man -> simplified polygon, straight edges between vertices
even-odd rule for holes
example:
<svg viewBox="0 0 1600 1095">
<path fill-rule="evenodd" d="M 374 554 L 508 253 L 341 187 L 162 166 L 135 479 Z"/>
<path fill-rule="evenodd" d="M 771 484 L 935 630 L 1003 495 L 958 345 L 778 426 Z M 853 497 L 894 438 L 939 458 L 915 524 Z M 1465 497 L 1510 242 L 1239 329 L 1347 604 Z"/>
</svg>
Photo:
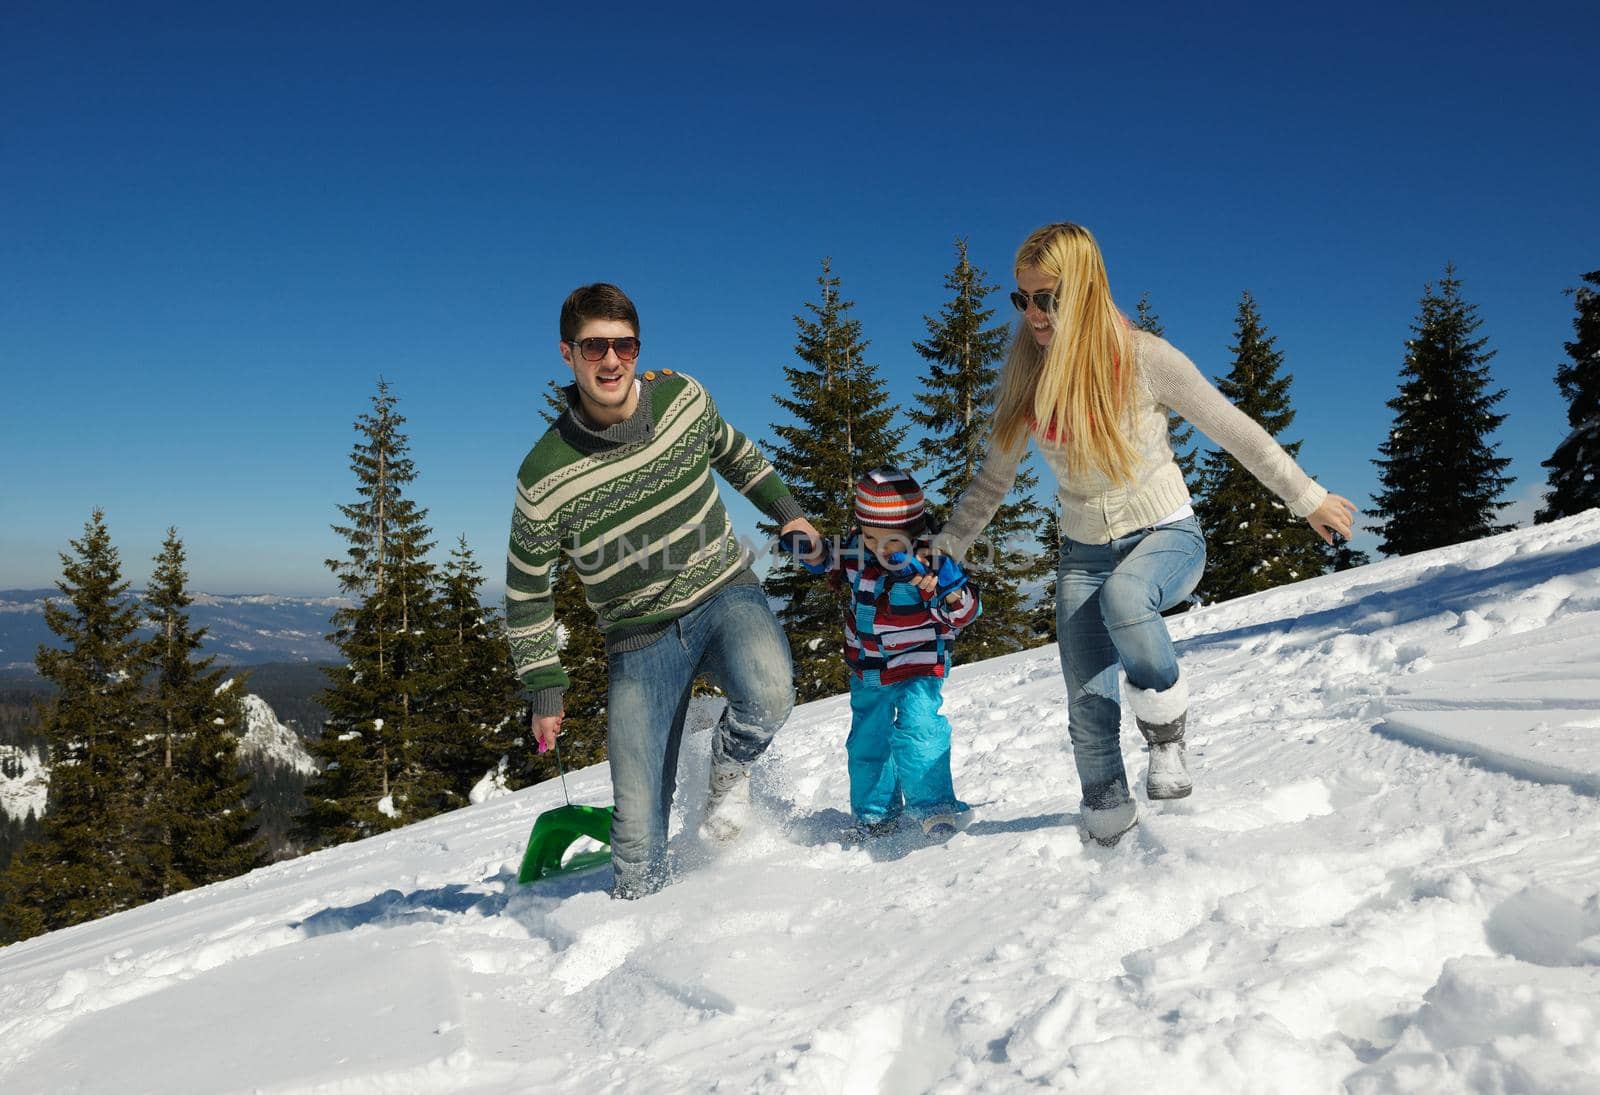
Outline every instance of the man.
<svg viewBox="0 0 1600 1095">
<path fill-rule="evenodd" d="M 561 309 L 559 350 L 576 381 L 565 389 L 567 407 L 521 464 L 507 567 L 507 618 L 517 670 L 533 706 L 532 732 L 542 748 L 553 744 L 560 729 L 567 676 L 559 660 L 550 571 L 559 553 L 571 558 L 606 640 L 608 663 L 608 748 L 614 795 L 612 846 L 616 897 L 641 897 L 665 885 L 667 829 L 682 731 L 693 679 L 704 671 L 725 691 L 729 702 L 713 737 L 710 791 L 702 832 L 714 840 L 732 840 L 749 820 L 749 769 L 793 708 L 793 672 L 787 642 L 750 567 L 750 554 L 738 543 L 710 473 L 713 468 L 785 531 L 817 534 L 769 463 L 739 431 L 723 421 L 706 390 L 690 378 L 666 369 L 636 375 L 640 344 L 637 310 L 620 288 L 602 282 L 574 290 Z"/>
</svg>

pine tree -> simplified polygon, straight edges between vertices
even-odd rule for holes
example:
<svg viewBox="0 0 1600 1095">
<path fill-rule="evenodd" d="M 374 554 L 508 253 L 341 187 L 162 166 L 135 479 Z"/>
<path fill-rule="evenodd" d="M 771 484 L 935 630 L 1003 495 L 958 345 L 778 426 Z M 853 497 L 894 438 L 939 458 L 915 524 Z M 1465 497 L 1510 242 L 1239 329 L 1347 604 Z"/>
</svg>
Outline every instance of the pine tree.
<svg viewBox="0 0 1600 1095">
<path fill-rule="evenodd" d="M 10 814 L 0 811 L 0 906 L 5 903 L 5 873 L 15 853 L 28 842 L 40 839 L 41 823 L 31 807 L 23 818 L 13 818 Z M 0 761 L 0 770 L 12 778 L 20 774 L 20 760 L 9 755 Z M 0 908 L 0 943 L 4 942 L 5 912 Z M 17 771 L 4 771 L 15 764 Z"/>
<path fill-rule="evenodd" d="M 957 262 L 943 284 L 953 295 L 936 316 L 923 316 L 929 338 L 912 346 L 928 363 L 916 409 L 907 412 L 912 422 L 926 431 L 914 463 L 928 498 L 956 499 L 975 474 L 987 450 L 991 396 L 1009 339 L 1009 329 L 1004 323 L 988 326 L 996 311 L 986 306 L 986 299 L 998 286 L 986 283 L 986 273 L 970 264 L 966 240 L 956 240 Z"/>
<path fill-rule="evenodd" d="M 35 660 L 40 676 L 55 686 L 56 695 L 44 710 L 40 731 L 49 741 L 50 793 L 40 839 L 25 845 L 11 863 L 0 886 L 0 941 L 13 940 L 98 918 L 139 904 L 143 888 L 139 806 L 143 791 L 136 756 L 146 729 L 141 723 L 139 609 L 121 575 L 120 560 L 100 510 L 95 509 L 81 539 L 70 541 L 75 555 L 62 554 L 63 577 L 56 583 L 63 599 L 45 602 L 45 623 L 64 645 L 39 647 Z"/>
<path fill-rule="evenodd" d="M 1336 537 L 1336 545 L 1332 550 L 1332 571 L 1341 572 L 1367 565 L 1372 561 L 1366 552 L 1352 549 L 1346 540 Z"/>
<path fill-rule="evenodd" d="M 1490 391 L 1488 339 L 1472 337 L 1481 325 L 1474 306 L 1463 300 L 1453 266 L 1448 266 L 1437 291 L 1426 286 L 1402 370 L 1399 394 L 1387 404 L 1396 414 L 1388 439 L 1379 446 L 1384 459 L 1375 460 L 1384 489 L 1374 497 L 1373 513 L 1384 520 L 1367 528 L 1383 537 L 1378 549 L 1386 555 L 1403 555 L 1496 534 L 1514 527 L 1494 520 L 1507 503 L 1499 500 L 1512 478 L 1502 474 L 1510 460 L 1494 455 L 1498 447 L 1487 439 L 1506 417 L 1491 410 L 1505 395 L 1504 389 Z"/>
<path fill-rule="evenodd" d="M 256 836 L 256 811 L 246 804 L 252 790 L 251 779 L 240 770 L 236 747 L 247 723 L 242 700 L 246 684 L 240 679 L 226 681 L 226 670 L 214 667 L 215 656 L 197 658 L 206 630 L 192 628 L 188 610 L 193 600 L 187 590 L 186 554 L 176 530 L 170 527 L 143 603 L 157 631 L 142 650 L 151 721 L 155 730 L 142 757 L 146 795 L 143 805 L 143 828 L 149 900 L 239 875 L 266 863 L 266 850 Z"/>
<path fill-rule="evenodd" d="M 1535 521 L 1542 524 L 1600 506 L 1600 292 L 1600 269 L 1581 275 L 1588 284 L 1569 291 L 1576 299 L 1577 314 L 1572 321 L 1576 339 L 1563 344 L 1571 364 L 1562 363 L 1557 372 L 1557 384 L 1568 402 L 1567 419 L 1571 430 L 1541 466 L 1549 468 L 1549 491 Z"/>
<path fill-rule="evenodd" d="M 567 768 L 576 769 L 605 761 L 607 754 L 608 663 L 604 639 L 575 568 L 565 556 L 559 557 L 552 569 L 552 589 L 561 661 L 570 683 L 563 697 L 563 718 L 560 739 L 560 760 Z M 551 381 L 546 397 L 549 409 L 543 416 L 549 425 L 568 407 L 559 385 Z M 557 773 L 557 758 L 554 753 L 537 758 L 531 766 L 534 780 L 553 778 Z"/>
<path fill-rule="evenodd" d="M 1053 505 L 1044 508 L 1044 518 L 1040 538 L 1051 564 L 1046 573 L 1046 580 L 1044 588 L 1032 611 L 1031 619 L 1035 643 L 1055 642 L 1058 635 L 1056 613 L 1057 585 L 1057 572 L 1055 562 L 1059 557 L 1062 538 L 1057 507 Z"/>
<path fill-rule="evenodd" d="M 469 549 L 465 536 L 461 536 L 442 575 L 438 596 L 440 629 L 432 650 L 439 663 L 428 736 L 421 743 L 424 767 L 446 777 L 435 809 L 446 810 L 466 805 L 478 780 L 505 761 L 504 776 L 510 787 L 526 763 L 519 682 L 513 670 L 508 637 L 497 612 L 481 604 L 482 570 Z"/>
<path fill-rule="evenodd" d="M 772 449 L 772 464 L 791 490 L 802 511 L 809 513 L 824 536 L 839 536 L 852 526 L 854 487 L 861 475 L 877 466 L 900 463 L 904 429 L 892 427 L 894 410 L 876 366 L 867 362 L 859 321 L 849 315 L 854 303 L 843 299 L 829 259 L 822 262 L 820 303 L 805 303 L 814 319 L 796 315 L 798 364 L 784 366 L 791 396 L 775 398 L 793 421 L 771 427 L 780 441 Z M 829 583 L 806 573 L 786 557 L 776 557 L 764 585 L 769 595 L 782 603 L 778 614 L 788 635 L 794 659 L 797 696 L 802 702 L 847 690 L 846 670 L 840 657 L 842 593 Z M 769 524 L 761 525 L 769 535 L 777 531 Z"/>
<path fill-rule="evenodd" d="M 912 346 L 929 363 L 916 409 L 907 416 L 926 432 L 916 464 L 935 520 L 942 520 L 976 474 L 988 447 L 993 391 L 1009 339 L 1007 324 L 988 325 L 995 312 L 984 304 L 997 286 L 985 283 L 986 274 L 970 264 L 966 240 L 956 240 L 957 261 L 943 284 L 953 295 L 936 317 L 924 316 L 929 338 Z M 1026 462 L 1019 469 L 1013 490 L 987 527 L 982 543 L 987 550 L 974 552 L 968 566 L 985 604 L 981 618 L 965 631 L 956 649 L 958 662 L 982 660 L 1028 647 L 1037 638 L 1026 586 L 1041 580 L 1054 564 L 1048 556 L 1021 547 L 1036 535 L 1045 514 L 1032 495 L 1039 477 Z"/>
<path fill-rule="evenodd" d="M 1209 556 L 1205 575 L 1197 593 L 1202 601 L 1215 602 L 1279 586 L 1328 572 L 1333 562 L 1319 537 L 1226 452 L 1209 452 L 1202 462 L 1203 495 L 1196 507 L 1205 529 Z M 1290 405 L 1291 374 L 1280 372 L 1284 357 L 1262 323 L 1253 298 L 1244 292 L 1236 318 L 1236 342 L 1229 350 L 1236 356 L 1230 373 L 1216 382 L 1220 392 L 1276 439 L 1292 424 L 1295 414 Z M 1297 455 L 1301 443 L 1281 443 L 1290 456 Z"/>
<path fill-rule="evenodd" d="M 1176 413 L 1169 410 L 1169 444 L 1192 495 L 1197 494 L 1197 487 L 1201 479 L 1199 468 L 1199 455 L 1196 447 L 1194 427 L 1186 422 Z M 1164 326 L 1150 304 L 1148 293 L 1143 293 L 1136 306 L 1135 327 L 1160 337 L 1164 337 Z"/>
<path fill-rule="evenodd" d="M 329 637 L 345 657 L 345 665 L 326 670 L 331 686 L 318 697 L 330 716 L 314 749 L 322 769 L 306 789 L 307 807 L 296 835 L 312 848 L 364 837 L 428 815 L 444 795 L 444 776 L 426 769 L 417 743 L 437 731 L 428 723 L 427 698 L 436 683 L 428 645 L 438 626 L 426 512 L 404 494 L 417 475 L 395 396 L 381 379 L 370 412 L 356 419 L 358 438 L 350 456 L 360 500 L 339 507 L 348 524 L 333 527 L 349 544 L 344 558 L 327 560 L 343 592 L 357 603 L 334 613 L 335 632 Z"/>
<path fill-rule="evenodd" d="M 561 661 L 568 674 L 569 685 L 563 696 L 563 717 L 561 731 L 561 762 L 569 769 L 577 769 L 605 761 L 607 754 L 608 663 L 604 637 L 588 604 L 582 583 L 571 561 L 562 556 L 553 567 L 553 596 Z M 533 767 L 537 779 L 552 778 L 558 773 L 554 753 L 541 757 Z"/>
</svg>

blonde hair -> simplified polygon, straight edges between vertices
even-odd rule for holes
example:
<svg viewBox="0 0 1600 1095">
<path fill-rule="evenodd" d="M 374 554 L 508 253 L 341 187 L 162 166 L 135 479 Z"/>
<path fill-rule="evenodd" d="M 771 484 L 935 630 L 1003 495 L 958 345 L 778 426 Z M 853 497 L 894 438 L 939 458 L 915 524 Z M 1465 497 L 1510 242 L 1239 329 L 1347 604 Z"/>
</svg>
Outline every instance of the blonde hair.
<svg viewBox="0 0 1600 1095">
<path fill-rule="evenodd" d="M 1005 451 L 1025 446 L 1029 431 L 1053 437 L 1065 449 L 1069 469 L 1075 473 L 1096 469 L 1115 483 L 1132 479 L 1138 458 L 1127 428 L 1133 393 L 1132 337 L 1128 322 L 1112 301 L 1103 257 L 1093 235 L 1084 227 L 1063 221 L 1036 229 L 1022 244 L 1016 255 L 1015 271 L 1033 270 L 1054 279 L 1057 304 L 1053 317 L 1055 332 L 1048 347 L 1039 347 L 1026 321 L 1020 322 L 997 386 L 992 438 Z"/>
</svg>

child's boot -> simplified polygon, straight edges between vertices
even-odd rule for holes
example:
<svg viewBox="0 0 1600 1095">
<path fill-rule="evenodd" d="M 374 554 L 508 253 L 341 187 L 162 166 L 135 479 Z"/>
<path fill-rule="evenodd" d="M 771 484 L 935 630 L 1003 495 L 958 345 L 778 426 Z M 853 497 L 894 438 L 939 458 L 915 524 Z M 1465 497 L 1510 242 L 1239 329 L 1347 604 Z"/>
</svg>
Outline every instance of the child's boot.
<svg viewBox="0 0 1600 1095">
<path fill-rule="evenodd" d="M 963 803 L 947 809 L 941 809 L 922 818 L 921 825 L 924 835 L 931 839 L 945 839 L 964 829 L 971 819 L 971 810 Z"/>
<path fill-rule="evenodd" d="M 899 816 L 890 816 L 872 821 L 857 819 L 845 834 L 852 843 L 865 843 L 878 838 L 892 835 L 899 830 Z"/>
</svg>

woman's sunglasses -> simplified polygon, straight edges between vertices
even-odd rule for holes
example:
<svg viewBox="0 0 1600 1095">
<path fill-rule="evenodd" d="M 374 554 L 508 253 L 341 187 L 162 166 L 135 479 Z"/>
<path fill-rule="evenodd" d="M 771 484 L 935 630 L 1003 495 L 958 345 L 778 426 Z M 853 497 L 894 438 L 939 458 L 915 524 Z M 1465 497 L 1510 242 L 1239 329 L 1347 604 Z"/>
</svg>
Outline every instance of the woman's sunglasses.
<svg viewBox="0 0 1600 1095">
<path fill-rule="evenodd" d="M 1041 290 L 1028 294 L 1018 290 L 1010 293 L 1010 300 L 1019 312 L 1026 312 L 1030 302 L 1045 314 L 1052 314 L 1056 311 L 1057 299 L 1053 292 L 1046 290 Z"/>
<path fill-rule="evenodd" d="M 584 360 L 595 363 L 604 359 L 609 349 L 614 349 L 618 359 L 625 362 L 634 360 L 638 356 L 641 346 L 640 338 L 634 337 L 606 338 L 600 337 L 590 337 L 568 343 L 577 348 Z"/>
</svg>

